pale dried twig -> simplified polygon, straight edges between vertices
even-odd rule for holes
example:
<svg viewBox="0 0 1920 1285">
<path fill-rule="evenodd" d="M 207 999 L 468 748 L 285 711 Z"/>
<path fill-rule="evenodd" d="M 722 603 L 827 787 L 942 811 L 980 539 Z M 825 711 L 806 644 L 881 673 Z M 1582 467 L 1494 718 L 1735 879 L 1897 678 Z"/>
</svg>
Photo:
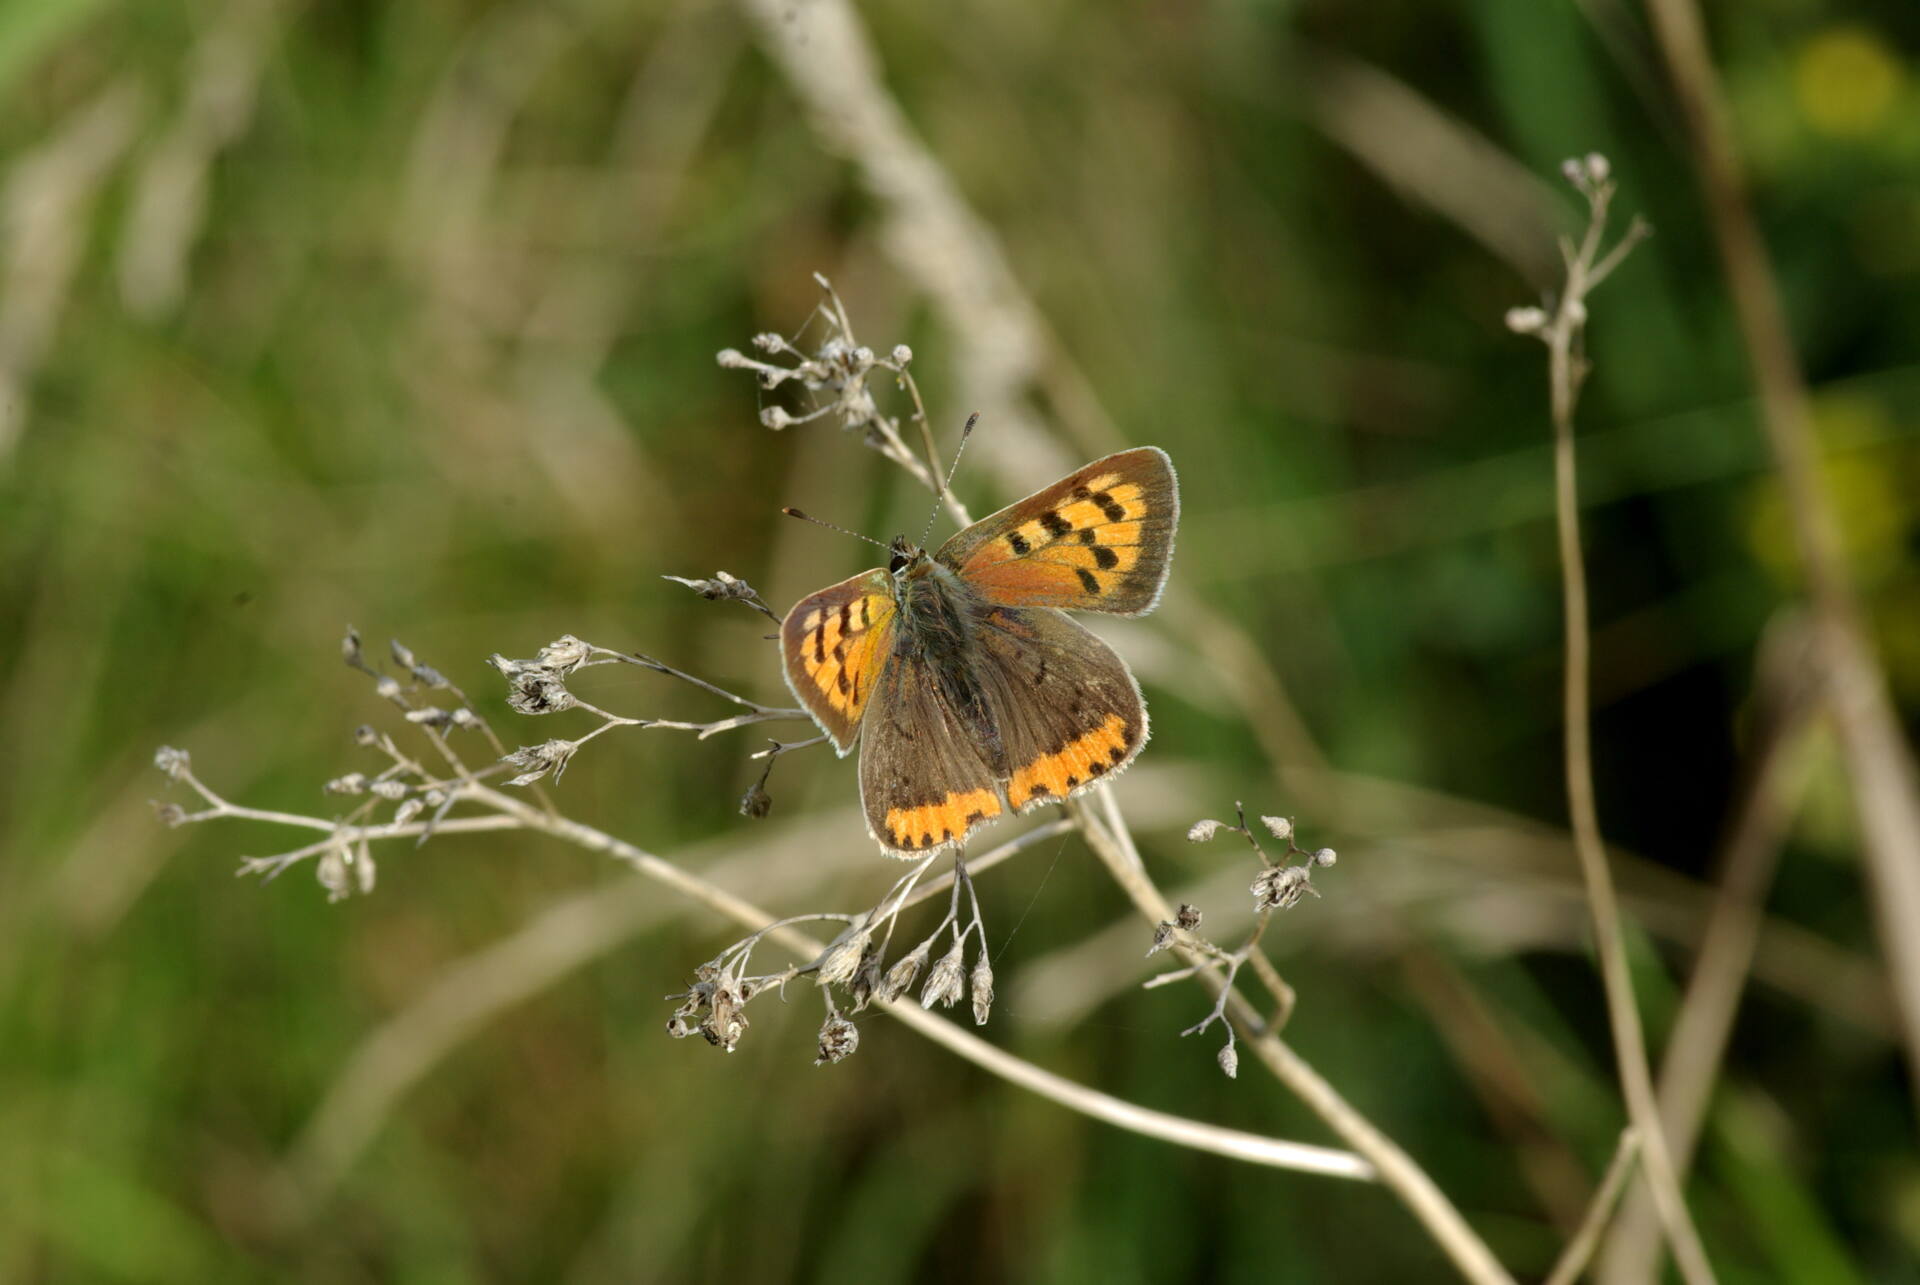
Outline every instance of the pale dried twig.
<svg viewBox="0 0 1920 1285">
<path fill-rule="evenodd" d="M 1566 162 L 1562 172 L 1587 201 L 1587 226 L 1580 241 L 1561 241 L 1567 280 L 1550 310 L 1517 307 L 1506 315 L 1510 329 L 1539 336 L 1548 347 L 1554 451 L 1558 551 L 1562 573 L 1565 663 L 1563 691 L 1565 775 L 1575 846 L 1586 883 L 1621 1087 L 1644 1150 L 1644 1172 L 1680 1269 L 1691 1285 L 1705 1285 L 1715 1279 L 1690 1214 L 1661 1129 L 1642 1025 L 1634 996 L 1616 890 L 1599 828 L 1591 762 L 1590 693 L 1590 638 L 1584 564 L 1580 540 L 1573 414 L 1588 367 L 1582 348 L 1587 318 L 1587 298 L 1651 229 L 1637 218 L 1613 247 L 1606 246 L 1610 202 L 1615 191 L 1606 159 L 1595 154 Z"/>
</svg>

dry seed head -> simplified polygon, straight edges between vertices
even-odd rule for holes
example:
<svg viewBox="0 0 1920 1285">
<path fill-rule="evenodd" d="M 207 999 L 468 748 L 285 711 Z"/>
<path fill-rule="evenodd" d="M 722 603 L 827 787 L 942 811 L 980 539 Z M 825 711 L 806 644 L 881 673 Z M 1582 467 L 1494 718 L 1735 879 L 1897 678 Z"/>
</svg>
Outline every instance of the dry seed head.
<svg viewBox="0 0 1920 1285">
<path fill-rule="evenodd" d="M 325 792 L 333 794 L 358 795 L 364 792 L 369 781 L 364 773 L 354 772 L 328 781 L 324 787 Z"/>
<path fill-rule="evenodd" d="M 754 819 L 763 818 L 769 814 L 773 800 L 764 787 L 763 780 L 756 780 L 742 796 L 739 802 L 739 811 L 742 816 Z"/>
<path fill-rule="evenodd" d="M 977 1025 L 985 1025 L 989 1018 L 995 993 L 993 972 L 984 954 L 974 967 L 970 979 L 970 995 L 972 1011 Z"/>
<path fill-rule="evenodd" d="M 1219 1064 L 1223 1072 L 1230 1078 L 1237 1078 L 1238 1060 L 1237 1051 L 1234 1044 L 1230 1042 L 1220 1048 L 1217 1058 Z"/>
<path fill-rule="evenodd" d="M 396 801 L 405 797 L 409 791 L 407 784 L 400 780 L 391 778 L 374 782 L 368 786 L 369 791 L 378 797 L 388 801 Z"/>
<path fill-rule="evenodd" d="M 410 672 L 417 668 L 416 660 L 412 651 L 397 639 L 390 639 L 390 653 L 396 664 L 401 668 Z"/>
<path fill-rule="evenodd" d="M 816 962 L 816 983 L 821 986 L 843 984 L 851 980 L 859 969 L 871 939 L 870 933 L 863 928 L 858 931 L 849 931 L 827 948 Z"/>
<path fill-rule="evenodd" d="M 1224 822 L 1212 819 L 1202 819 L 1191 826 L 1187 833 L 1188 842 L 1199 843 L 1208 841 L 1215 837 L 1222 828 L 1226 828 Z"/>
<path fill-rule="evenodd" d="M 365 664 L 360 634 L 356 628 L 349 626 L 342 640 L 341 649 L 343 663 L 356 668 L 364 668 Z"/>
<path fill-rule="evenodd" d="M 522 714 L 539 715 L 565 711 L 576 704 L 576 699 L 566 688 L 558 675 L 544 668 L 530 668 L 511 675 L 508 699 L 509 707 Z"/>
<path fill-rule="evenodd" d="M 537 663 L 563 677 L 571 672 L 592 655 L 592 646 L 571 635 L 565 635 L 542 648 L 537 657 Z"/>
<path fill-rule="evenodd" d="M 191 760 L 188 751 L 169 746 L 162 746 L 155 753 L 154 762 L 156 767 L 172 780 L 179 780 L 190 770 Z"/>
<path fill-rule="evenodd" d="M 161 823 L 173 829 L 187 822 L 188 815 L 185 809 L 177 803 L 161 803 L 157 801 L 151 801 L 157 818 Z"/>
<path fill-rule="evenodd" d="M 363 747 L 373 747 L 379 743 L 379 731 L 368 723 L 357 726 L 354 732 L 354 739 L 357 744 Z"/>
<path fill-rule="evenodd" d="M 950 1007 L 962 997 L 965 988 L 964 945 L 958 942 L 932 967 L 922 991 L 921 1000 L 923 1008 L 930 1009 L 937 1004 Z"/>
<path fill-rule="evenodd" d="M 1313 864 L 1320 867 L 1329 867 L 1336 863 L 1337 857 L 1336 851 L 1330 847 L 1324 847 L 1315 851 L 1312 855 Z"/>
<path fill-rule="evenodd" d="M 859 1034 L 857 1026 L 844 1017 L 836 1013 L 828 1016 L 820 1031 L 815 1066 L 837 1064 L 858 1050 Z"/>
<path fill-rule="evenodd" d="M 393 819 L 395 824 L 405 824 L 414 818 L 424 807 L 424 801 L 418 797 L 405 799 L 396 810 Z"/>
<path fill-rule="evenodd" d="M 336 903 L 350 895 L 352 888 L 347 852 L 344 846 L 335 845 L 323 853 L 316 864 L 316 880 L 327 893 L 329 903 Z"/>
<path fill-rule="evenodd" d="M 1289 818 L 1274 816 L 1262 816 L 1261 821 L 1276 840 L 1291 841 L 1294 832 L 1293 825 Z"/>
<path fill-rule="evenodd" d="M 520 748 L 501 759 L 520 772 L 506 783 L 512 787 L 531 785 L 551 772 L 557 782 L 579 746 L 576 741 L 553 739 L 536 746 Z"/>
<path fill-rule="evenodd" d="M 1197 907 L 1189 903 L 1183 903 L 1178 907 L 1174 922 L 1179 928 L 1189 932 L 1196 930 L 1202 922 L 1202 913 Z"/>
<path fill-rule="evenodd" d="M 1505 315 L 1505 324 L 1510 331 L 1519 334 L 1539 334 L 1544 330 L 1548 322 L 1547 314 L 1542 308 L 1531 306 L 1509 308 Z"/>
<path fill-rule="evenodd" d="M 1273 867 L 1262 871 L 1249 887 L 1255 898 L 1256 910 L 1287 909 L 1294 905 L 1307 893 L 1318 895 L 1310 884 L 1310 867 L 1304 866 Z"/>
<path fill-rule="evenodd" d="M 856 1012 L 866 1009 L 883 982 L 882 963 L 883 946 L 879 943 L 870 941 L 861 958 L 859 966 L 849 984 L 848 989 Z"/>
<path fill-rule="evenodd" d="M 930 958 L 931 942 L 923 942 L 919 947 L 897 961 L 885 974 L 879 992 L 880 998 L 886 1001 L 895 1000 L 911 988 Z"/>
<path fill-rule="evenodd" d="M 723 986 L 715 990 L 712 999 L 712 1008 L 707 1018 L 700 1026 L 700 1031 L 709 1043 L 730 1053 L 734 1050 L 749 1024 L 741 1009 L 741 1003 L 734 992 Z"/>
</svg>

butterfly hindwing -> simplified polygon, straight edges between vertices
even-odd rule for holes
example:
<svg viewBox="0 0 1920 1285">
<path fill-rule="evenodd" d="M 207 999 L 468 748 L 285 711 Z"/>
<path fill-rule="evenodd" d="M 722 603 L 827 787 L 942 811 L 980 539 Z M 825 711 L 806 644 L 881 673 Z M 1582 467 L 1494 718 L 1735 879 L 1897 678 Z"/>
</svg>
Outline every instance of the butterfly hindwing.
<svg viewBox="0 0 1920 1285">
<path fill-rule="evenodd" d="M 1144 703 L 1131 672 L 1112 648 L 1057 610 L 987 607 L 975 629 L 974 677 L 999 734 L 1009 769 L 1002 788 L 1008 805 L 1018 811 L 1067 798 L 1126 768 L 1148 738 L 1148 724 Z"/>
<path fill-rule="evenodd" d="M 796 604 L 781 623 L 781 641 L 786 677 L 793 692 L 827 734 L 842 757 L 850 751 L 893 648 L 898 616 L 889 573 L 877 568 L 820 591 Z"/>
<path fill-rule="evenodd" d="M 978 696 L 942 673 L 925 652 L 910 646 L 897 651 L 883 670 L 863 735 L 860 763 L 861 793 L 871 834 L 894 855 L 916 855 L 961 844 L 975 827 L 1004 812 L 996 775 L 983 756 L 975 711 L 970 716 L 964 705 Z"/>
<path fill-rule="evenodd" d="M 1177 483 L 1168 456 L 1156 447 L 1142 447 L 1107 456 L 956 534 L 935 557 L 957 572 L 987 601 L 1010 606 L 1071 608 L 1134 615 L 1146 613 L 1156 604 L 1168 572 L 1179 508 Z"/>
</svg>

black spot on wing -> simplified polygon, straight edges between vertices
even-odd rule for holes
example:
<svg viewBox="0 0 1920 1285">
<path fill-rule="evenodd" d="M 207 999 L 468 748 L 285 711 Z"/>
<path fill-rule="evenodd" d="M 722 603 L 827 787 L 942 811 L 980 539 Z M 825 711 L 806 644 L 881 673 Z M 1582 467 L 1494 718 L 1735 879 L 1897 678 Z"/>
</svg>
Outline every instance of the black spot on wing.
<svg viewBox="0 0 1920 1285">
<path fill-rule="evenodd" d="M 1009 548 L 1016 557 L 1025 556 L 1030 550 L 1030 544 L 1016 531 L 1009 533 L 1006 537 Z"/>
<path fill-rule="evenodd" d="M 1102 546 L 1095 546 L 1093 550 L 1093 555 L 1096 562 L 1101 569 L 1106 570 L 1114 568 L 1119 561 L 1118 556 L 1112 549 Z"/>
<path fill-rule="evenodd" d="M 1051 535 L 1057 538 L 1071 532 L 1074 528 L 1056 511 L 1050 509 L 1041 515 L 1039 520 L 1044 529 Z"/>
<path fill-rule="evenodd" d="M 1097 594 L 1101 591 L 1099 583 L 1093 573 L 1084 568 L 1075 568 L 1084 591 L 1089 594 Z"/>
</svg>

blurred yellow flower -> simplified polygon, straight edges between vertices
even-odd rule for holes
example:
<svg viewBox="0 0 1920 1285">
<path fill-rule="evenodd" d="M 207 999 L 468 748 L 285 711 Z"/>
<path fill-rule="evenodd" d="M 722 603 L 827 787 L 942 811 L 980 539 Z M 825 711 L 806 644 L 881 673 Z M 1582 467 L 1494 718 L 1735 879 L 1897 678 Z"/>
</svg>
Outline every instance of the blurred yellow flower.
<svg viewBox="0 0 1920 1285">
<path fill-rule="evenodd" d="M 1903 87 L 1904 69 L 1897 53 L 1873 31 L 1857 25 L 1831 27 L 1805 42 L 1794 64 L 1794 83 L 1800 110 L 1814 130 L 1835 137 L 1861 137 L 1872 133 L 1888 120 Z"/>
</svg>

